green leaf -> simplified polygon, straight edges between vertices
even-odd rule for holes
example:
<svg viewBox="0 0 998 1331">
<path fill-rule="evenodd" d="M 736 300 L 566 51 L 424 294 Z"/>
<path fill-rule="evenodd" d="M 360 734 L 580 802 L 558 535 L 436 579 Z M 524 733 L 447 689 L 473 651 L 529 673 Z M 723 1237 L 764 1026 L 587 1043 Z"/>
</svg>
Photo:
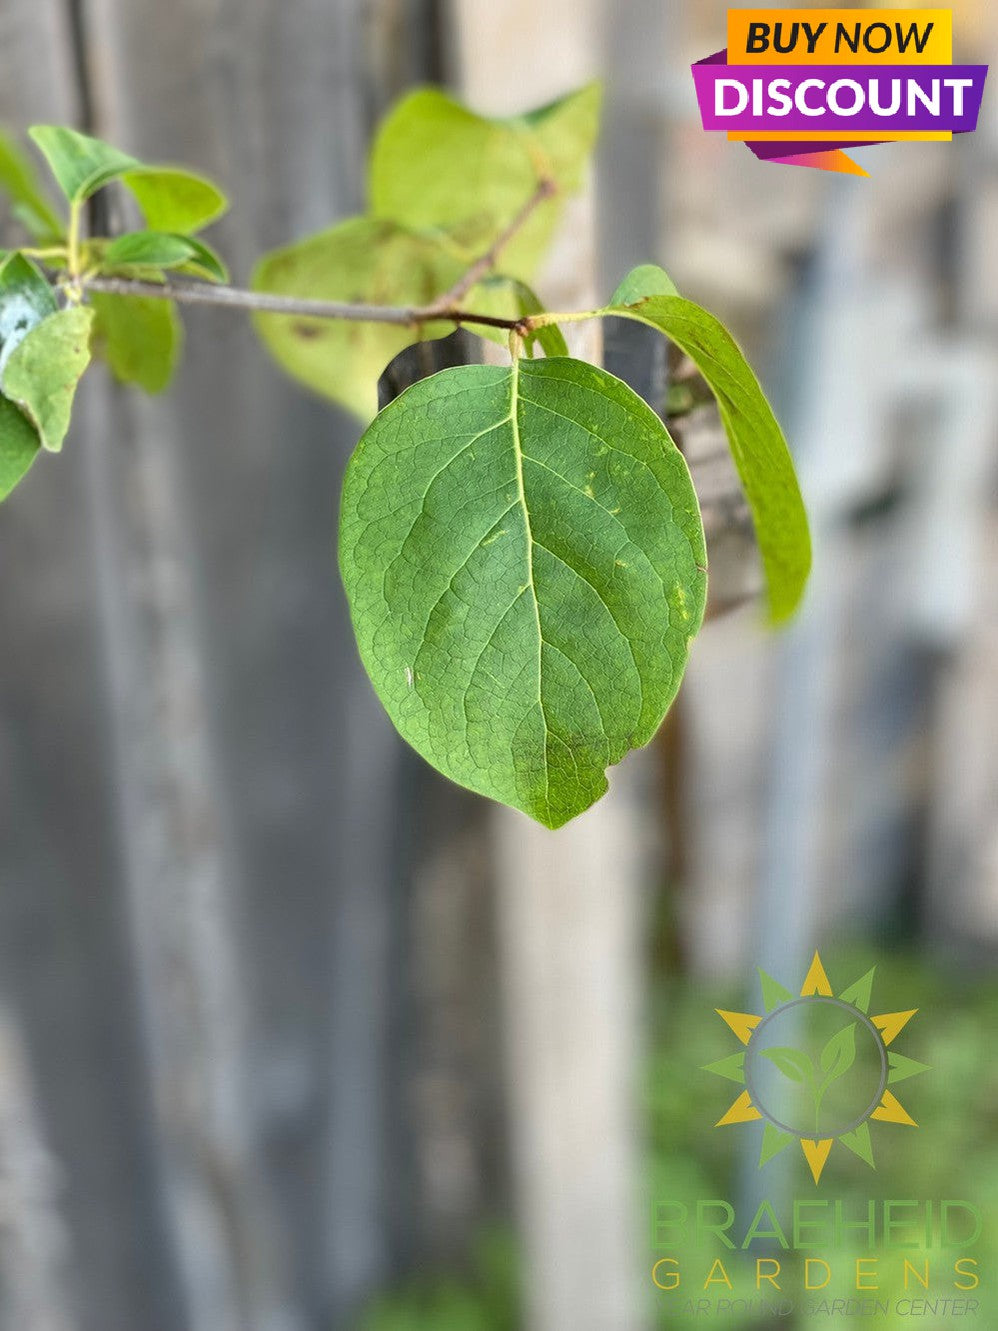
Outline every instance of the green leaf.
<svg viewBox="0 0 998 1331">
<path fill-rule="evenodd" d="M 43 446 L 50 451 L 59 451 L 69 426 L 72 404 L 77 384 L 90 361 L 89 338 L 94 315 L 90 308 L 76 306 L 57 312 L 29 331 L 10 356 L 3 372 L 2 388 L 5 396 L 17 404 L 36 427 Z"/>
<path fill-rule="evenodd" d="M 90 297 L 95 316 L 93 341 L 95 353 L 104 357 L 118 380 L 137 384 L 149 394 L 161 393 L 170 383 L 178 361 L 182 345 L 183 327 L 173 303 L 166 299 L 111 295 L 93 292 Z"/>
<path fill-rule="evenodd" d="M 610 306 L 630 305 L 654 295 L 678 296 L 679 292 L 669 275 L 660 266 L 653 264 L 644 264 L 636 267 L 630 271 L 620 284 L 609 301 Z"/>
<path fill-rule="evenodd" d="M 698 505 L 685 462 L 658 417 L 628 387 L 601 369 L 571 359 L 543 359 L 505 368 L 478 365 L 446 370 L 416 384 L 379 414 L 348 464 L 342 504 L 341 567 L 362 658 L 384 706 L 403 737 L 448 778 L 556 828 L 585 810 L 607 790 L 605 769 L 652 738 L 679 688 L 691 641 L 703 618 L 706 584 L 704 540 Z"/>
<path fill-rule="evenodd" d="M 37 433 L 31 424 L 12 402 L 0 397 L 0 501 L 4 500 L 24 477 L 40 452 L 40 443 Z"/>
<path fill-rule="evenodd" d="M 167 269 L 181 266 L 193 257 L 194 251 L 188 239 L 176 234 L 148 230 L 124 234 L 114 239 L 104 253 L 102 267 L 111 269 L 136 265 Z"/>
<path fill-rule="evenodd" d="M 104 253 L 101 266 L 104 271 L 150 268 L 157 270 L 173 269 L 218 281 L 227 281 L 227 270 L 218 255 L 205 243 L 194 237 L 173 233 L 146 230 L 121 235 L 110 243 Z"/>
<path fill-rule="evenodd" d="M 356 218 L 263 257 L 252 278 L 253 290 L 334 301 L 421 306 L 447 290 L 462 274 L 464 264 L 432 238 L 414 235 L 392 223 Z M 415 329 L 395 325 L 258 314 L 253 318 L 262 339 L 285 370 L 317 392 L 341 404 L 367 422 L 377 411 L 377 379 L 390 360 L 420 337 Z M 453 331 L 452 323 L 435 322 L 421 329 L 424 338 L 441 337 Z"/>
<path fill-rule="evenodd" d="M 602 313 L 636 320 L 662 331 L 692 359 L 716 397 L 734 459 L 751 508 L 767 580 L 770 617 L 775 624 L 787 620 L 799 606 L 810 570 L 811 550 L 808 524 L 793 461 L 782 432 L 755 376 L 736 343 L 716 317 L 684 298 L 655 294 L 632 304 L 611 304 Z"/>
<path fill-rule="evenodd" d="M 60 187 L 71 202 L 79 203 L 113 180 L 141 164 L 135 159 L 98 139 L 63 126 L 33 126 L 28 133 L 44 155 Z"/>
<path fill-rule="evenodd" d="M 0 187 L 10 196 L 16 215 L 36 240 L 43 241 L 61 238 L 65 230 L 65 225 L 53 208 L 42 189 L 33 163 L 23 154 L 15 141 L 6 134 L 0 133 Z"/>
<path fill-rule="evenodd" d="M 15 251 L 0 266 L 0 375 L 15 349 L 31 329 L 56 312 L 58 307 L 53 290 L 34 263 Z"/>
<path fill-rule="evenodd" d="M 369 172 L 370 213 L 420 231 L 440 229 L 458 234 L 470 254 L 480 254 L 509 225 L 546 178 L 558 185 L 558 195 L 538 206 L 525 226 L 502 252 L 503 271 L 513 277 L 530 280 L 562 214 L 565 195 L 578 188 L 597 136 L 601 90 L 594 83 L 526 116 L 498 121 L 478 116 L 438 89 L 422 88 L 403 98 L 383 122 L 372 149 Z"/>
<path fill-rule="evenodd" d="M 497 275 L 485 279 L 474 288 L 462 303 L 467 309 L 476 313 L 513 320 L 545 312 L 541 301 L 527 284 L 517 279 Z M 534 343 L 539 344 L 547 357 L 568 356 L 568 348 L 561 330 L 554 323 L 535 330 L 526 340 L 528 354 L 533 355 Z M 481 336 L 505 345 L 509 342 L 508 331 L 481 325 L 469 325 L 470 330 Z"/>
<path fill-rule="evenodd" d="M 810 1057 L 804 1052 L 792 1047 L 774 1047 L 760 1051 L 760 1056 L 772 1062 L 783 1075 L 793 1082 L 804 1084 L 811 1080 L 814 1070 Z"/>
<path fill-rule="evenodd" d="M 98 139 L 61 126 L 35 126 L 28 132 L 42 152 L 62 190 L 72 202 L 81 202 L 117 178 L 132 192 L 142 210 L 148 227 L 154 231 L 183 233 L 199 230 L 223 214 L 228 205 L 225 195 L 208 179 L 187 170 L 170 166 L 150 166 Z"/>
<path fill-rule="evenodd" d="M 132 193 L 142 210 L 148 227 L 157 231 L 186 233 L 200 230 L 224 214 L 228 207 L 228 199 L 215 184 L 201 175 L 175 167 L 144 167 L 124 173 L 122 181 Z"/>
<path fill-rule="evenodd" d="M 851 1023 L 832 1036 L 825 1045 L 820 1056 L 820 1066 L 824 1076 L 822 1080 L 822 1089 L 827 1089 L 831 1084 L 845 1075 L 854 1064 L 856 1057 L 856 1023 Z"/>
<path fill-rule="evenodd" d="M 190 262 L 180 265 L 178 272 L 195 276 L 211 281 L 223 283 L 229 281 L 229 272 L 225 263 L 213 248 L 197 237 L 189 236 L 185 238 L 194 251 Z"/>
</svg>

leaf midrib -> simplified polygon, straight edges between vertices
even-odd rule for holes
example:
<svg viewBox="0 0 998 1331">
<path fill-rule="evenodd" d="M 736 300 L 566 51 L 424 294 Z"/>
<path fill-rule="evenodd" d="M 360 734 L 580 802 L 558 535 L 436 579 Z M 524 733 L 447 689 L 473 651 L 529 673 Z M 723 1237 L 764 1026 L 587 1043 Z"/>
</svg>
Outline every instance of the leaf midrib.
<svg viewBox="0 0 998 1331">
<path fill-rule="evenodd" d="M 551 813 L 550 788 L 549 740 L 551 736 L 543 702 L 543 648 L 544 640 L 540 617 L 533 562 L 534 541 L 526 495 L 523 465 L 524 457 L 520 435 L 518 405 L 520 365 L 520 356 L 514 350 L 510 381 L 510 419 L 516 469 L 518 497 L 523 512 L 527 547 L 526 555 L 527 559 L 528 586 L 533 607 L 537 638 L 537 700 L 544 730 L 544 779 L 545 783 L 544 802 L 549 818 Z"/>
</svg>

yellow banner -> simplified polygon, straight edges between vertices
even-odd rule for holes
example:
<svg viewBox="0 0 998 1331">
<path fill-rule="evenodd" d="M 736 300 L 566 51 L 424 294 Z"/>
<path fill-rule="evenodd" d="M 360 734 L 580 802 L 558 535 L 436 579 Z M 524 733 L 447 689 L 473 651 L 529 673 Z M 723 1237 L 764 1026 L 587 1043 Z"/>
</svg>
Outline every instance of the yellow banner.
<svg viewBox="0 0 998 1331">
<path fill-rule="evenodd" d="M 941 65 L 953 62 L 953 26 L 951 9 L 837 9 L 732 9 L 728 11 L 728 63 L 732 65 Z"/>
</svg>

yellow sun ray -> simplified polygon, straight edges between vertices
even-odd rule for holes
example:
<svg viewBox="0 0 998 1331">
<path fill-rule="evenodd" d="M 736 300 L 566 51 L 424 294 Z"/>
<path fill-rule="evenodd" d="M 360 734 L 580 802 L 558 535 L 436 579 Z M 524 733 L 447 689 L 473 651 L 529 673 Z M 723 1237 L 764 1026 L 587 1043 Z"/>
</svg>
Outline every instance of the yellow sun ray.
<svg viewBox="0 0 998 1331">
<path fill-rule="evenodd" d="M 763 1117 L 761 1113 L 752 1103 L 749 1092 L 742 1093 L 724 1116 L 715 1126 L 719 1127 L 756 1121 Z"/>
<path fill-rule="evenodd" d="M 833 1139 L 817 1141 L 804 1138 L 800 1142 L 805 1157 L 810 1168 L 816 1185 L 820 1182 L 821 1176 L 828 1159 L 833 1143 Z"/>
<path fill-rule="evenodd" d="M 801 997 L 816 995 L 824 997 L 833 997 L 833 990 L 818 952 L 816 952 L 801 990 Z"/>
<path fill-rule="evenodd" d="M 879 1106 L 871 1116 L 875 1120 L 909 1126 L 918 1127 L 916 1121 L 911 1117 L 891 1091 L 885 1091 Z"/>
<path fill-rule="evenodd" d="M 717 1014 L 721 1017 L 741 1042 L 747 1046 L 753 1031 L 762 1021 L 762 1017 L 758 1015 L 742 1013 L 737 1013 L 716 1009 Z"/>
<path fill-rule="evenodd" d="M 918 1008 L 904 1012 L 899 1012 L 875 1016 L 871 1018 L 874 1025 L 880 1030 L 884 1044 L 888 1046 L 893 1042 L 908 1023 L 917 1014 Z"/>
</svg>

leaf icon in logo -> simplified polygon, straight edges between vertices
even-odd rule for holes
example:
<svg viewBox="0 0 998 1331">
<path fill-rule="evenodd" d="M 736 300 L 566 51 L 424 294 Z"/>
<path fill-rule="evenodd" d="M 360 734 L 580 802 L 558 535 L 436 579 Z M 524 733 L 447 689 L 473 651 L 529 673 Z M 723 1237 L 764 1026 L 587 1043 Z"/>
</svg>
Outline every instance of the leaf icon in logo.
<svg viewBox="0 0 998 1331">
<path fill-rule="evenodd" d="M 820 1056 L 820 1064 L 823 1075 L 821 1086 L 823 1091 L 847 1073 L 856 1060 L 856 1023 L 852 1023 L 833 1035 L 826 1044 Z"/>
<path fill-rule="evenodd" d="M 797 1083 L 808 1084 L 813 1080 L 814 1070 L 810 1057 L 804 1052 L 792 1047 L 774 1047 L 760 1051 L 762 1057 L 769 1059 L 785 1077 Z"/>
</svg>

